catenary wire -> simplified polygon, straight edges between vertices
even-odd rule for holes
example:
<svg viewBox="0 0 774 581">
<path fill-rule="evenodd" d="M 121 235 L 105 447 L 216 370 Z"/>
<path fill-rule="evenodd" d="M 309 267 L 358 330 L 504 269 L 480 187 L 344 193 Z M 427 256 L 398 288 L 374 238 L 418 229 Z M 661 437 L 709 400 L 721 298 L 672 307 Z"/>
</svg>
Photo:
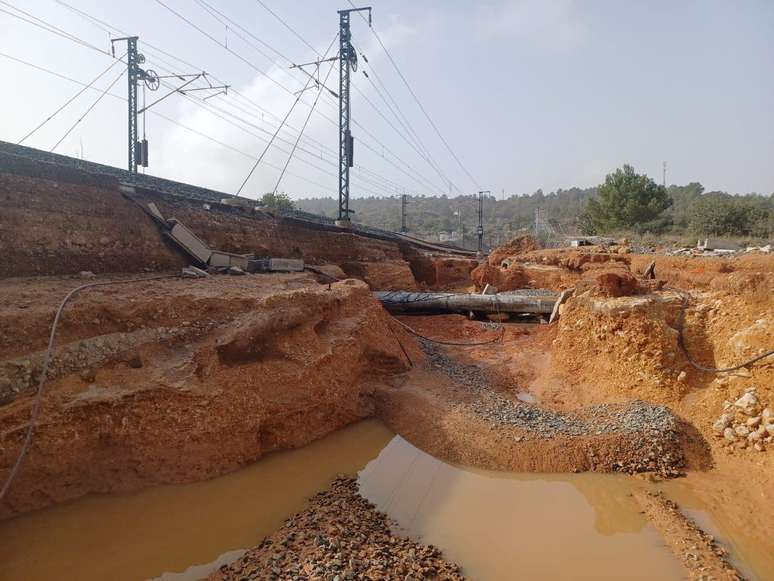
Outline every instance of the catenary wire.
<svg viewBox="0 0 774 581">
<path fill-rule="evenodd" d="M 282 171 L 279 176 L 272 192 L 275 194 L 284 176 L 288 166 L 298 146 L 298 143 L 302 136 L 307 126 L 322 93 L 325 89 L 325 86 L 336 62 L 332 62 L 330 67 L 326 76 L 319 88 L 313 104 L 303 124 L 300 132 L 287 159 Z"/>
<path fill-rule="evenodd" d="M 481 187 L 476 180 L 460 160 L 441 133 L 437 126 L 416 94 L 397 64 L 376 30 L 371 25 L 370 30 L 383 50 L 396 71 L 413 98 L 443 144 L 463 171 L 479 191 Z M 348 0 L 349 4 L 355 7 L 353 0 Z M 360 14 L 361 18 L 365 19 L 364 15 Z"/>
<path fill-rule="evenodd" d="M 76 94 L 71 97 L 63 104 L 17 142 L 18 145 L 20 145 L 44 126 L 71 103 L 81 95 L 88 89 L 92 87 L 96 82 L 106 74 L 117 64 L 124 58 L 123 56 L 116 60 L 89 83 L 80 89 Z"/>
<path fill-rule="evenodd" d="M 117 77 L 110 83 L 93 103 L 89 107 L 71 126 L 49 151 L 53 152 L 62 142 L 75 128 L 94 108 L 104 97 L 109 91 L 124 75 L 124 71 L 121 71 Z"/>
<path fill-rule="evenodd" d="M 61 0 L 55 0 L 61 5 L 82 17 L 109 34 L 112 34 L 111 29 L 115 30 L 122 34 L 126 33 L 83 11 L 66 3 Z M 396 163 L 382 155 L 383 159 L 413 181 L 418 180 L 424 182 L 428 180 L 407 163 L 382 144 L 371 134 L 372 137 L 386 150 L 388 154 L 392 155 L 400 162 L 411 170 L 413 174 L 405 170 Z M 261 109 L 270 115 L 275 117 L 272 113 L 261 108 L 253 101 L 235 91 L 232 91 L 241 98 L 249 102 L 251 105 Z M 186 63 L 181 59 L 157 47 L 152 47 L 159 52 L 166 54 L 171 58 Z M 59 34 L 69 40 L 73 40 L 77 41 L 74 36 L 59 29 Z M 365 141 L 360 141 L 363 145 L 374 153 L 378 155 L 379 152 Z M 400 188 L 404 190 L 409 189 L 401 185 Z M 101 53 L 103 52 L 92 45 L 90 45 Z M 430 187 L 438 189 L 435 185 Z M 148 42 L 144 44 L 151 46 Z M 330 118 L 325 118 L 332 122 Z M 370 172 L 377 175 L 376 172 Z M 361 177 L 357 179 L 366 179 Z"/>
</svg>

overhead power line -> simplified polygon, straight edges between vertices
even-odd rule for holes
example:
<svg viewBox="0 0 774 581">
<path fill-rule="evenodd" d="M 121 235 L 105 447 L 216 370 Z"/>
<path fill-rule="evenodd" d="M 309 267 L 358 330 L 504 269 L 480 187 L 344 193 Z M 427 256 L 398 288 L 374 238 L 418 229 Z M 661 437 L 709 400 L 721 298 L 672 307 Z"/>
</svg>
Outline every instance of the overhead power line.
<svg viewBox="0 0 774 581">
<path fill-rule="evenodd" d="M 323 81 L 320 85 L 313 104 L 306 118 L 299 134 L 288 157 L 284 167 L 275 185 L 273 192 L 276 193 L 277 190 L 284 176 L 288 166 L 296 150 L 298 143 L 306 128 L 317 104 L 320 96 L 326 90 L 326 84 L 330 75 L 334 68 L 336 62 L 332 62 L 328 71 Z"/>
<path fill-rule="evenodd" d="M 108 85 L 95 101 L 88 108 L 81 117 L 80 116 L 50 150 L 52 153 L 61 143 L 72 131 L 93 109 L 104 97 L 109 91 L 124 75 L 124 71 L 121 71 L 114 81 Z"/>
<path fill-rule="evenodd" d="M 89 83 L 85 86 L 58 108 L 44 120 L 40 123 L 17 142 L 20 145 L 55 117 L 59 113 L 88 89 L 92 87 L 96 82 L 111 70 L 114 66 L 120 62 L 123 57 L 120 59 L 116 60 Z"/>
<path fill-rule="evenodd" d="M 382 149 L 381 153 L 376 147 L 369 144 L 364 139 L 360 142 L 369 150 L 402 173 L 406 175 L 410 180 L 424 183 L 428 181 L 424 176 L 379 140 L 371 133 L 366 131 L 376 142 Z M 359 170 L 368 173 L 357 180 L 363 179 L 380 188 L 387 188 L 390 193 L 394 190 L 400 189 L 404 190 L 411 189 L 396 183 L 361 165 L 355 167 Z M 112 36 L 116 31 L 120 34 L 126 35 L 127 33 L 75 7 L 70 5 L 62 0 L 54 0 L 59 4 L 77 14 L 105 32 Z M 76 36 L 65 31 L 60 28 L 49 25 L 42 20 L 30 14 L 29 16 L 44 23 L 40 25 L 27 19 L 22 19 L 25 21 L 40 27 L 48 32 L 54 33 L 68 40 L 82 44 Z M 233 95 L 248 106 L 261 112 L 261 121 L 266 122 L 263 118 L 264 113 L 275 119 L 280 119 L 276 115 L 262 107 L 257 103 L 245 95 L 242 94 L 238 91 L 232 90 Z M 186 61 L 158 47 L 146 42 L 144 44 L 154 49 L 154 50 L 188 66 L 195 67 Z M 312 141 L 325 150 L 332 151 L 320 142 L 309 137 L 303 136 L 304 140 Z M 51 73 L 51 71 L 30 63 L 17 59 L 13 59 L 45 72 Z M 286 122 L 279 128 L 288 130 L 299 131 Z M 109 54 L 86 42 L 86 46 L 93 49 L 102 54 Z M 307 154 L 317 157 L 316 153 L 303 149 L 299 147 L 299 151 L 306 151 Z M 321 114 L 326 120 L 335 126 L 335 121 L 323 114 Z M 439 189 L 434 185 L 428 184 L 431 191 Z M 426 185 L 421 185 L 419 191 L 425 190 Z M 218 82 L 223 82 L 212 75 L 210 76 Z M 70 81 L 74 80 L 62 75 L 60 76 Z M 320 185 L 310 180 L 304 180 L 316 185 Z M 385 156 L 387 155 L 393 156 L 395 161 Z M 9 5 L 4 0 L 0 0 L 3 4 Z M 175 121 L 168 118 L 166 120 L 173 123 Z M 231 99 L 227 99 L 226 103 L 230 103 Z M 286 91 L 290 92 L 289 88 L 285 87 Z M 84 83 L 76 81 L 79 84 L 83 85 Z M 237 106 L 236 101 L 232 106 Z M 17 17 L 17 15 L 10 14 L 9 15 Z M 5 55 L 10 58 L 14 58 L 9 55 Z M 187 129 L 191 129 L 184 126 L 182 126 Z M 288 175 L 294 175 L 289 172 Z M 301 176 L 295 176 L 303 179 Z"/>
<path fill-rule="evenodd" d="M 247 59 L 229 47 L 227 47 L 211 34 L 194 23 L 179 12 L 174 10 L 161 0 L 155 0 L 155 1 L 209 39 L 217 44 L 246 64 L 270 80 L 275 84 L 290 94 L 294 94 L 293 91 L 257 67 Z M 384 149 L 389 149 L 370 132 L 366 130 L 355 120 L 352 121 L 380 145 Z M 323 118 L 336 127 L 338 123 L 330 117 L 318 110 L 317 113 Z M 369 146 L 361 139 L 361 143 L 375 153 L 379 153 L 377 149 Z M 419 175 L 422 175 L 404 161 L 400 161 Z M 302 100 L 302 104 L 310 106 Z M 392 154 L 397 158 L 400 159 L 396 154 Z M 432 189 L 438 190 L 437 186 Z"/>
<path fill-rule="evenodd" d="M 300 100 L 303 94 L 303 89 L 297 96 L 274 135 L 261 154 L 257 159 L 243 182 L 237 191 L 236 195 L 239 196 L 242 190 L 274 141 L 281 128 L 285 123 Z M 338 37 L 338 33 L 325 51 L 326 57 L 328 53 Z M 304 91 L 312 81 L 311 77 L 307 79 Z M 156 0 L 160 2 L 162 0 Z"/>
<path fill-rule="evenodd" d="M 110 56 L 109 52 L 85 41 L 40 18 L 33 15 L 3 0 L 0 0 L 0 3 L 26 16 L 27 18 L 1 8 L 0 11 L 6 14 L 49 32 L 55 34 L 82 46 Z"/>
<path fill-rule="evenodd" d="M 250 159 L 254 159 L 255 155 L 244 151 L 229 144 L 221 141 L 207 134 L 154 110 L 150 110 L 149 113 L 155 116 L 207 140 Z M 8 54 L 0 52 L 0 56 L 32 68 L 75 84 L 83 86 L 88 85 L 86 83 L 52 70 Z M 304 176 L 287 172 L 288 174 L 325 190 L 329 187 L 319 183 Z M 120 95 L 108 92 L 107 95 L 121 101 L 126 102 L 126 98 Z M 281 168 L 268 162 L 264 162 L 264 164 L 277 170 L 281 170 Z M 94 86 L 90 90 L 99 91 Z"/>
<path fill-rule="evenodd" d="M 457 163 L 475 186 L 480 190 L 480 187 L 477 181 L 463 164 L 448 143 L 444 137 L 405 77 L 379 35 L 372 26 L 370 30 L 383 50 L 406 87 L 441 141 Z M 350 4 L 354 7 L 352 0 L 348 0 Z"/>
<path fill-rule="evenodd" d="M 318 57 L 321 56 L 317 49 L 313 46 L 283 19 L 273 11 L 261 0 L 256 0 L 256 2 L 262 6 L 266 10 L 297 38 L 315 53 Z"/>
</svg>

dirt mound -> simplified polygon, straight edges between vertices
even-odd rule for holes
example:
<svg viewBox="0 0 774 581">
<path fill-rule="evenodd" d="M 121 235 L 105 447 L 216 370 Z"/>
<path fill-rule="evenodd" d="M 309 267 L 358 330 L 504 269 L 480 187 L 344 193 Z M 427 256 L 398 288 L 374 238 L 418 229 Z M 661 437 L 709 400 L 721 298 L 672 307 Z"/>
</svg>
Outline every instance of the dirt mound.
<svg viewBox="0 0 774 581">
<path fill-rule="evenodd" d="M 567 248 L 561 249 L 526 250 L 517 254 L 509 253 L 491 254 L 488 263 L 480 266 L 471 273 L 471 279 L 479 291 L 488 283 L 494 286 L 501 291 L 523 288 L 546 288 L 559 291 L 575 286 L 584 276 L 586 272 L 602 269 L 611 270 L 622 269 L 628 271 L 629 256 L 611 252 L 604 248 L 589 247 L 582 249 Z M 604 288 L 615 286 L 616 281 L 601 284 Z M 505 250 L 511 247 L 505 246 L 496 251 Z M 625 283 L 622 287 L 625 291 Z"/>
<path fill-rule="evenodd" d="M 444 290 L 470 284 L 470 277 L 471 273 L 479 264 L 477 260 L 459 258 L 445 257 L 439 257 L 434 259 L 435 277 L 433 289 Z"/>
<path fill-rule="evenodd" d="M 308 275 L 250 275 L 189 281 L 176 280 L 90 289 L 74 302 L 59 337 L 53 374 L 47 385 L 31 449 L 0 510 L 0 518 L 94 492 L 131 490 L 152 484 L 197 481 L 235 470 L 274 450 L 298 447 L 374 412 L 369 382 L 407 369 L 421 357 L 412 338 L 390 320 L 364 283 L 353 280 L 320 286 Z M 5 478 L 21 447 L 30 413 L 29 391 L 19 389 L 0 411 L 0 478 Z M 48 328 L 41 324 L 22 344 L 20 358 L 27 361 L 33 375 Z M 40 317 L 50 320 L 53 307 L 64 291 L 39 293 Z M 109 320 L 108 332 L 118 325 L 124 332 L 103 334 L 95 318 Z M 111 304 L 110 318 L 105 317 L 105 304 Z M 10 313 L 0 308 L 0 319 Z"/>
<path fill-rule="evenodd" d="M 570 299 L 564 306 L 552 352 L 554 361 L 567 375 L 594 383 L 596 391 L 614 399 L 642 398 L 649 401 L 674 402 L 689 390 L 685 380 L 690 369 L 678 345 L 677 321 L 682 302 L 681 297 L 674 293 L 668 293 L 607 298 L 586 292 Z"/>
<path fill-rule="evenodd" d="M 655 261 L 655 271 L 657 277 L 666 281 L 668 285 L 688 289 L 704 290 L 709 289 L 739 292 L 750 295 L 758 295 L 759 300 L 766 301 L 765 294 L 774 292 L 774 255 L 746 255 L 735 257 L 691 257 L 648 255 L 631 255 L 631 269 L 641 274 L 651 261 Z"/>
<path fill-rule="evenodd" d="M 630 271 L 626 265 L 620 265 L 615 268 L 611 268 L 605 263 L 591 265 L 582 275 L 580 279 L 576 284 L 576 292 L 580 294 L 587 292 L 592 295 L 602 297 L 618 297 L 652 293 L 664 287 L 664 281 L 638 278 Z"/>
<path fill-rule="evenodd" d="M 341 478 L 334 481 L 329 489 L 314 496 L 306 509 L 287 520 L 285 525 L 232 564 L 223 566 L 208 578 L 213 581 L 234 581 L 248 579 L 308 578 L 313 579 L 432 579 L 452 581 L 465 579 L 459 566 L 445 561 L 437 548 L 421 544 L 392 533 L 391 524 L 386 515 L 377 511 L 372 504 L 358 494 L 356 480 Z"/>
<path fill-rule="evenodd" d="M 504 245 L 497 248 L 491 251 L 488 258 L 488 263 L 493 266 L 499 266 L 504 258 L 532 251 L 538 250 L 540 246 L 537 240 L 531 235 L 522 235 L 512 239 Z"/>
<path fill-rule="evenodd" d="M 526 253 L 511 259 L 518 262 L 527 262 L 559 266 L 572 271 L 580 272 L 602 263 L 617 263 L 625 265 L 630 264 L 630 255 L 611 252 L 605 248 L 589 247 L 582 249 L 566 248 L 542 250 Z"/>
<path fill-rule="evenodd" d="M 363 280 L 374 290 L 417 290 L 417 283 L 408 262 L 401 260 L 388 260 L 390 261 L 367 262 L 345 262 L 340 265 L 342 270 L 349 276 Z"/>
<path fill-rule="evenodd" d="M 515 290 L 529 287 L 529 279 L 523 268 L 518 265 L 513 265 L 507 268 L 503 268 L 492 266 L 484 262 L 471 272 L 470 276 L 477 292 L 481 292 L 487 284 L 494 286 L 500 292 Z"/>
</svg>

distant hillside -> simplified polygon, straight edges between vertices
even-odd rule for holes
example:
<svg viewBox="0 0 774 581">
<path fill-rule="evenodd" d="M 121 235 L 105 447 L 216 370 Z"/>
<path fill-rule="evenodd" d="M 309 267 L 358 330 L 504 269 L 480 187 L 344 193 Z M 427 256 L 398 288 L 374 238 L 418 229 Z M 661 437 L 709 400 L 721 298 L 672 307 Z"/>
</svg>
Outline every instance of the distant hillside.
<svg viewBox="0 0 774 581">
<path fill-rule="evenodd" d="M 709 235 L 730 235 L 766 238 L 774 228 L 774 194 L 767 196 L 752 194 L 733 196 L 723 192 L 706 192 L 700 183 L 692 183 L 684 186 L 672 185 L 667 189 L 674 203 L 657 226 L 649 225 L 660 233 L 678 236 Z M 512 196 L 502 200 L 487 196 L 484 201 L 485 244 L 497 245 L 520 231 L 534 229 L 536 210 L 540 209 L 542 229 L 557 236 L 579 234 L 580 230 L 579 218 L 584 212 L 588 199 L 596 195 L 596 188 L 569 188 L 545 194 L 540 190 L 530 195 Z M 475 239 L 478 202 L 476 196 L 444 197 L 429 196 L 409 197 L 407 211 L 407 228 L 412 233 L 437 240 L 442 233 L 448 235 L 459 231 L 459 217 L 457 213 L 461 211 L 465 238 L 471 242 Z M 350 203 L 355 212 L 352 218 L 356 222 L 392 231 L 400 230 L 401 199 L 397 197 L 353 198 Z M 306 211 L 336 218 L 338 200 L 331 198 L 313 198 L 296 201 L 297 208 Z M 712 213 L 728 214 L 728 205 L 740 210 L 738 224 L 722 224 Z M 703 209 L 705 215 L 697 216 L 697 209 Z"/>
</svg>

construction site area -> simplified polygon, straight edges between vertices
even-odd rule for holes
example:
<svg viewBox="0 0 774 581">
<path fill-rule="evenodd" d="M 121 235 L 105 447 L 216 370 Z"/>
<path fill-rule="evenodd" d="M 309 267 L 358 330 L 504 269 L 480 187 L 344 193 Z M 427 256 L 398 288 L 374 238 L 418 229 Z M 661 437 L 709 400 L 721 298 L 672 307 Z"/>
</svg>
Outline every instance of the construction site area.
<svg viewBox="0 0 774 581">
<path fill-rule="evenodd" d="M 774 192 L 771 92 L 772 29 L 774 11 L 760 3 L 741 10 L 730 3 L 549 2 L 514 0 L 468 3 L 384 0 L 377 9 L 348 2 L 147 0 L 131 7 L 89 0 L 0 1 L 0 72 L 9 81 L 0 136 L 0 581 L 226 581 L 615 580 L 774 581 Z"/>
<path fill-rule="evenodd" d="M 774 514 L 774 302 L 774 258 L 761 252 L 729 257 L 637 255 L 625 244 L 543 249 L 527 235 L 482 256 L 389 233 L 350 228 L 222 203 L 213 192 L 170 193 L 169 184 L 134 177 L 134 184 L 57 159 L 35 160 L 5 149 L 0 160 L 0 250 L 0 475 L 6 484 L 0 508 L 0 562 L 6 579 L 510 579 L 515 578 L 770 579 L 774 566 L 771 524 Z"/>
</svg>

